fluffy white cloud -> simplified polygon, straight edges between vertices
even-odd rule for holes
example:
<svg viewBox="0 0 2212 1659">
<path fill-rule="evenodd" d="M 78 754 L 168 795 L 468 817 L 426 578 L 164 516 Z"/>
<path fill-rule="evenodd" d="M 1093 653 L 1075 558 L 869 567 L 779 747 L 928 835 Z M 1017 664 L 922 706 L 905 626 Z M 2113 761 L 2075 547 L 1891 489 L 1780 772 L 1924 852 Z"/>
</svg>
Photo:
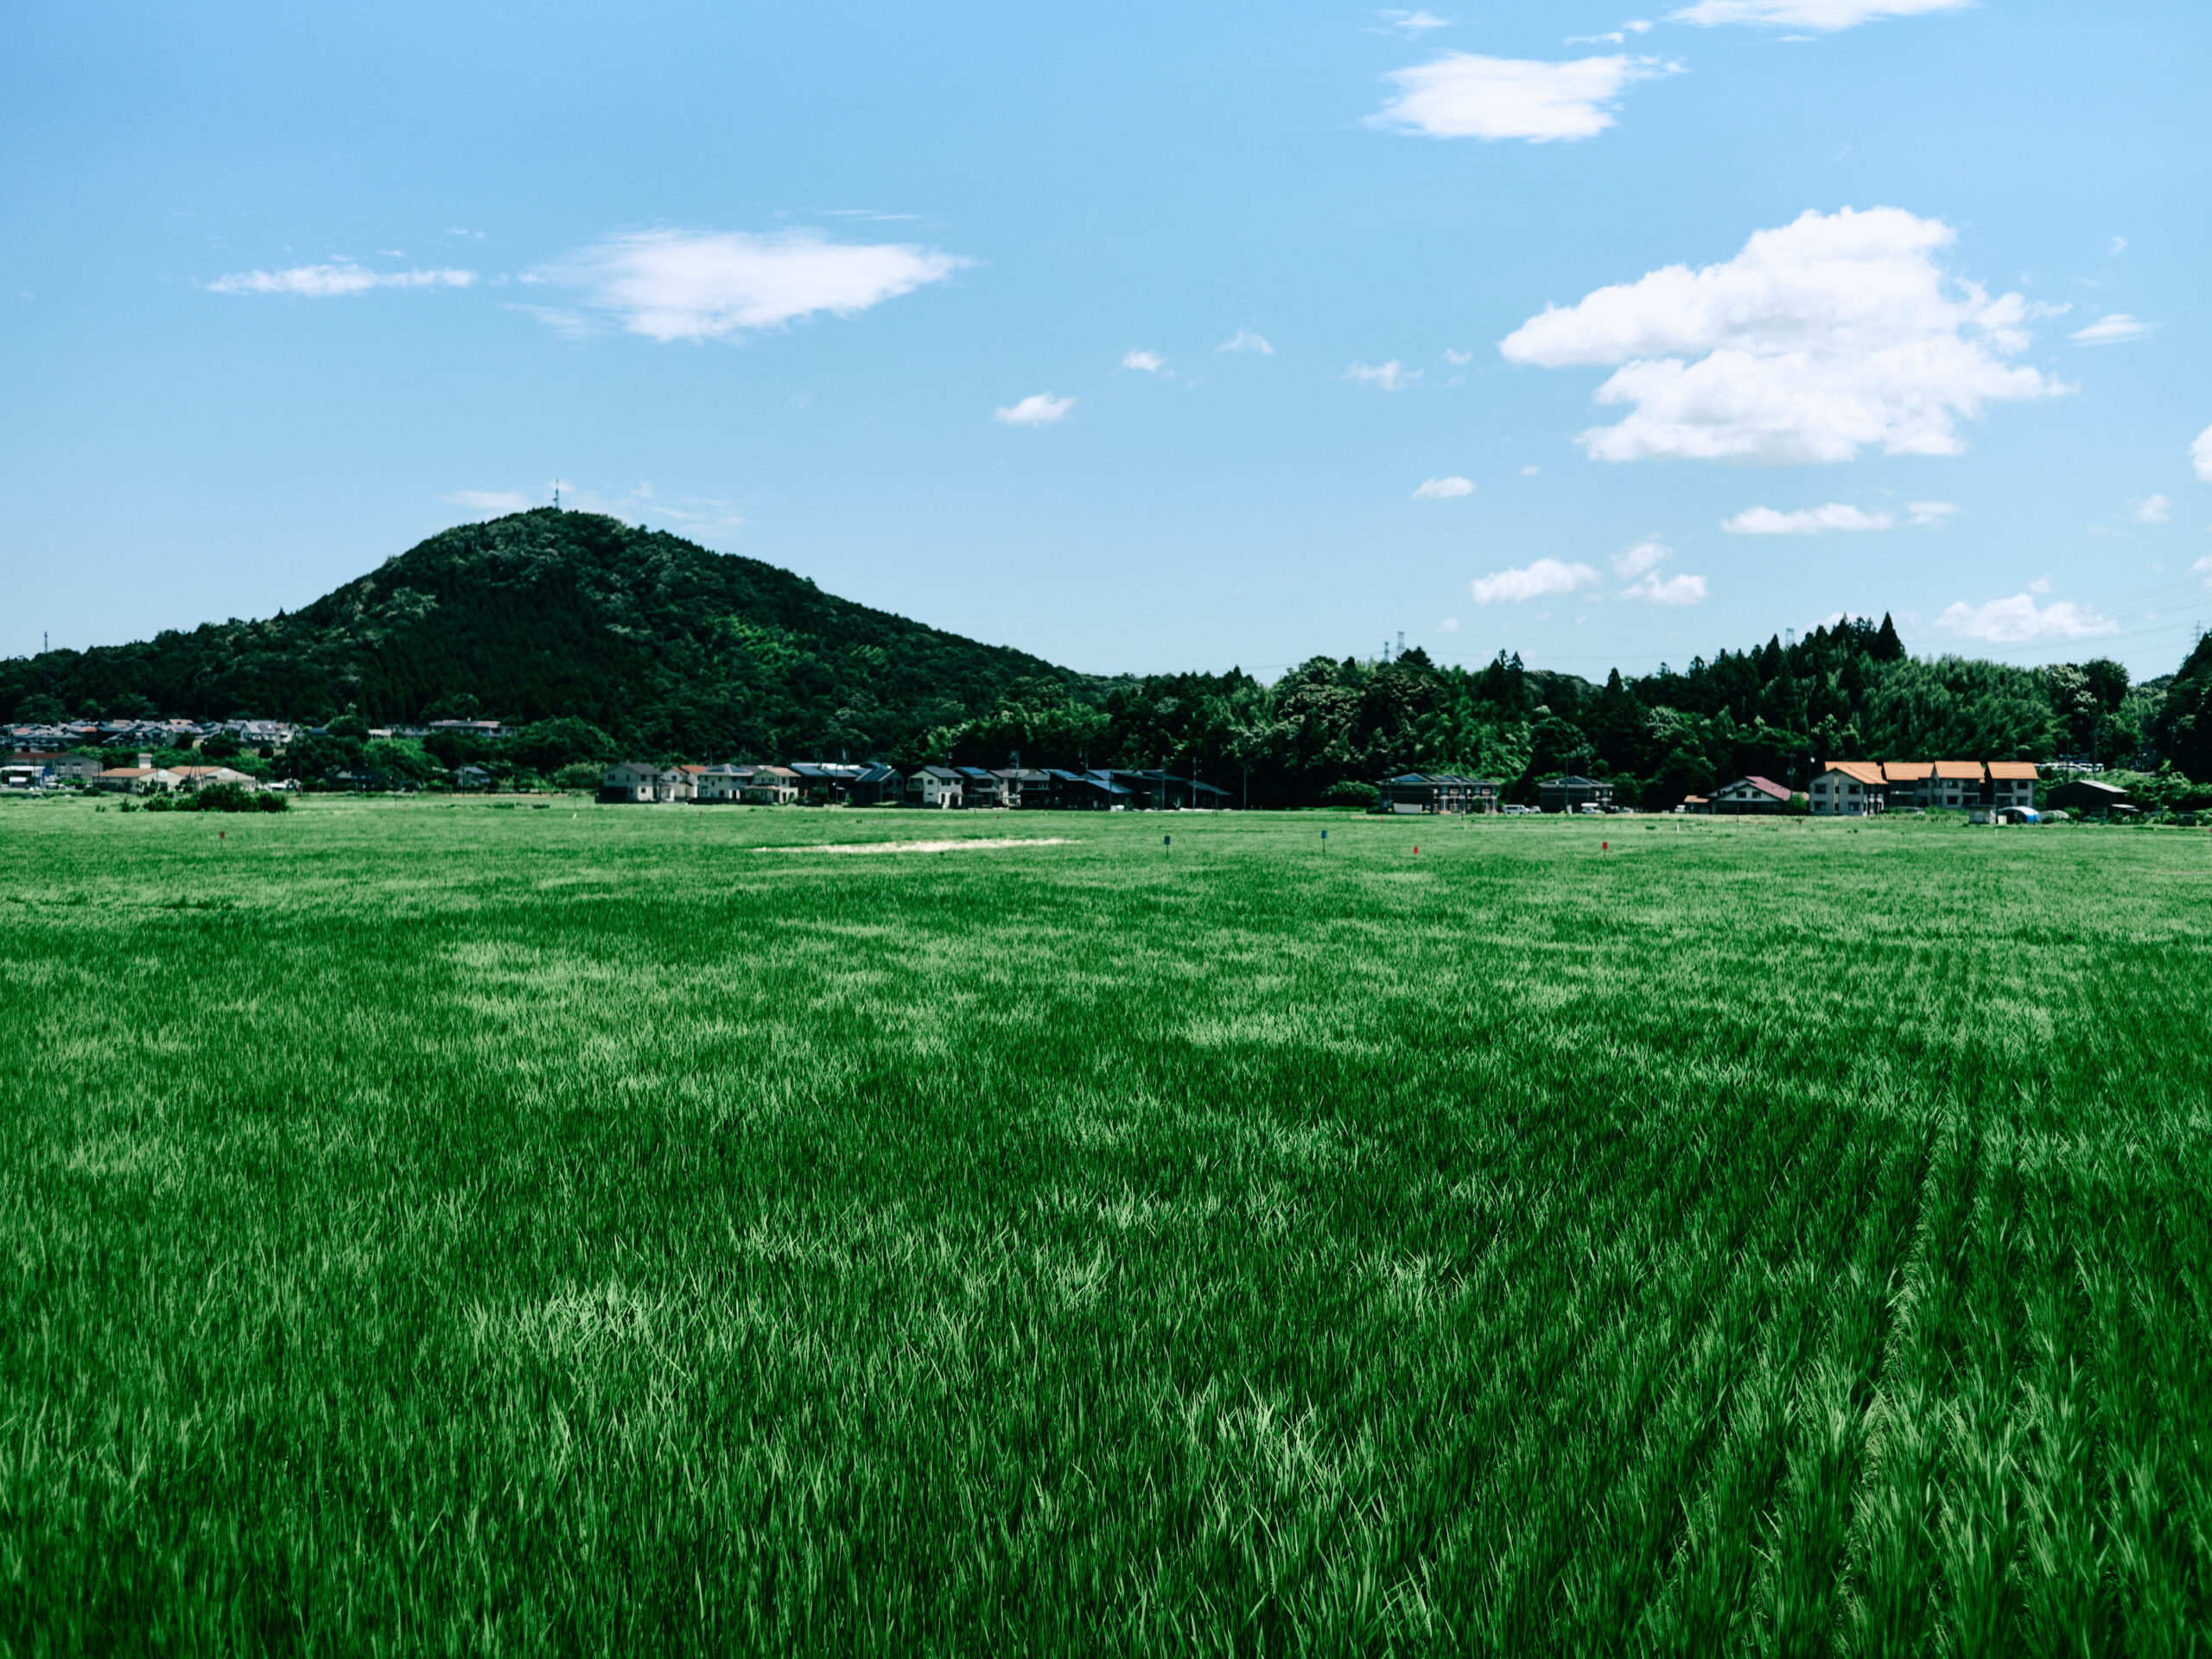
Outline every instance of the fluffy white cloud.
<svg viewBox="0 0 2212 1659">
<path fill-rule="evenodd" d="M 1910 524 L 1917 527 L 1936 524 L 1960 511 L 1956 504 L 1939 501 L 1926 501 L 1907 503 Z"/>
<path fill-rule="evenodd" d="M 1702 602 L 1708 595 L 1707 577 L 1697 575 L 1682 575 L 1663 579 L 1656 570 L 1646 574 L 1641 580 L 1621 590 L 1619 597 L 1653 603 L 1673 605 L 1687 605 Z"/>
<path fill-rule="evenodd" d="M 2167 523 L 2171 518 L 2171 501 L 2161 493 L 2155 493 L 2133 504 L 2132 515 L 2137 522 L 2152 524 Z"/>
<path fill-rule="evenodd" d="M 1678 264 L 1592 293 L 1571 308 L 1548 307 L 1500 343 L 1508 361 L 1540 366 L 1618 365 L 1594 396 L 1600 404 L 1631 404 L 1628 418 L 1577 436 L 1593 458 L 1621 461 L 1652 458 L 1733 459 L 1768 462 L 1844 461 L 1872 444 L 1894 454 L 1950 455 L 1964 450 L 1956 423 L 1993 401 L 2035 398 L 2063 391 L 2037 372 L 2002 360 L 2027 348 L 2027 302 L 2016 293 L 1992 300 L 1980 287 L 1948 276 L 1932 257 L 1955 239 L 1949 226 L 1896 208 L 1808 212 L 1789 226 L 1754 233 L 1734 259 L 1694 270 Z"/>
<path fill-rule="evenodd" d="M 1236 335 L 1215 348 L 1216 354 L 1232 353 L 1255 353 L 1262 355 L 1273 355 L 1275 349 L 1263 335 L 1240 327 Z"/>
<path fill-rule="evenodd" d="M 1074 397 L 1040 392 L 1023 398 L 1012 405 L 995 409 L 993 417 L 995 422 L 1019 426 L 1033 426 L 1056 423 L 1065 419 L 1071 410 L 1076 402 Z"/>
<path fill-rule="evenodd" d="M 478 280 L 474 270 L 446 269 L 378 272 L 349 262 L 297 267 L 275 271 L 256 270 L 225 276 L 208 285 L 210 291 L 226 294 L 278 294 L 312 297 L 328 297 L 357 295 L 381 288 L 414 289 L 442 287 L 467 288 Z"/>
<path fill-rule="evenodd" d="M 1646 541 L 1636 544 L 1612 557 L 1611 562 L 1615 574 L 1624 579 L 1639 576 L 1656 567 L 1659 563 L 1672 556 L 1673 550 L 1656 541 Z"/>
<path fill-rule="evenodd" d="M 1460 631 L 1461 624 L 1457 617 L 1448 617 L 1442 620 L 1439 626 L 1440 631 L 1447 634 L 1455 634 Z"/>
<path fill-rule="evenodd" d="M 1523 601 L 1543 597 L 1569 594 L 1599 582 L 1600 574 L 1592 566 L 1546 558 L 1536 560 L 1528 567 L 1510 569 L 1475 579 L 1469 585 L 1470 594 L 1478 604 Z"/>
<path fill-rule="evenodd" d="M 743 333 L 773 328 L 819 311 L 847 316 L 950 276 L 968 262 L 958 257 L 911 245 L 834 243 L 806 231 L 767 236 L 654 231 L 615 236 L 549 265 L 545 276 L 580 290 L 591 306 L 616 316 L 626 329 L 659 341 L 724 339 Z"/>
<path fill-rule="evenodd" d="M 1392 359 L 1377 366 L 1354 361 L 1344 372 L 1347 379 L 1375 385 L 1385 391 L 1396 391 L 1420 377 L 1420 371 L 1405 371 L 1398 359 Z"/>
<path fill-rule="evenodd" d="M 1383 10 L 1376 13 L 1388 27 L 1410 38 L 1417 38 L 1427 32 L 1451 26 L 1452 20 L 1437 16 L 1424 10 Z"/>
<path fill-rule="evenodd" d="M 1729 533 L 1765 535 L 1809 535 L 1832 531 L 1879 531 L 1892 529 L 1897 520 L 1888 512 L 1872 512 L 1847 504 L 1831 503 L 1819 507 L 1783 512 L 1763 506 L 1747 509 L 1722 522 L 1720 528 Z"/>
<path fill-rule="evenodd" d="M 1122 366 L 1127 369 L 1157 374 L 1162 372 L 1165 367 L 1164 359 L 1155 352 L 1140 349 L 1128 351 L 1122 360 Z"/>
<path fill-rule="evenodd" d="M 2132 342 L 2148 338 L 2158 325 L 2144 321 L 2124 313 L 2112 313 L 2068 335 L 2069 340 L 2081 345 L 2101 345 Z"/>
<path fill-rule="evenodd" d="M 1378 127 L 1439 137 L 1471 137 L 1490 140 L 1524 139 L 1535 143 L 1593 137 L 1614 124 L 1608 108 L 1630 84 L 1669 72 L 1653 60 L 1616 54 L 1560 62 L 1510 60 L 1454 52 L 1422 65 L 1393 72 L 1384 78 L 1396 86 L 1398 94 L 1368 122 Z"/>
<path fill-rule="evenodd" d="M 1951 604 L 1936 618 L 1936 626 L 1961 638 L 1993 645 L 2028 644 L 2044 640 L 2080 639 L 2115 632 L 2119 624 L 2085 610 L 2070 601 L 2054 601 L 2039 607 L 2031 593 L 2024 593 L 1972 606 L 1962 601 Z"/>
<path fill-rule="evenodd" d="M 1454 475 L 1428 478 L 1413 492 L 1411 499 L 1448 499 L 1463 498 L 1475 493 L 1477 486 L 1470 479 Z"/>
<path fill-rule="evenodd" d="M 1971 6 L 1976 0 L 1698 0 L 1696 3 L 1668 14 L 1671 21 L 1702 25 L 1751 24 L 1835 31 L 1874 20 L 1960 10 Z"/>
<path fill-rule="evenodd" d="M 2208 426 L 2193 442 L 2190 452 L 2195 475 L 2201 481 L 2212 483 L 2212 426 Z"/>
</svg>

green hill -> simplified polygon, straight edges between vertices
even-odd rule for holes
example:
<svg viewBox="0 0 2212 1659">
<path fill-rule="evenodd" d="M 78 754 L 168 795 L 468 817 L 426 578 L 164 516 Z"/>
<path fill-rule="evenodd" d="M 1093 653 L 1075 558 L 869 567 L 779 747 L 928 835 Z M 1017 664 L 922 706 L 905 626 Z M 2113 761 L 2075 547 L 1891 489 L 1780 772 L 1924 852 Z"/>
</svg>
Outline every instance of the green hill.
<svg viewBox="0 0 2212 1659">
<path fill-rule="evenodd" d="M 1094 682 L 1021 652 L 982 644 L 826 594 L 795 573 L 592 514 L 541 509 L 442 532 L 295 613 L 161 632 L 153 640 L 0 662 L 0 718 L 41 697 L 81 709 L 223 718 L 237 715 L 320 721 L 353 709 L 371 723 L 406 722 L 469 710 L 517 721 L 578 716 L 638 749 L 694 753 L 905 753 L 931 731 L 983 715 L 1009 696 L 1084 697 Z"/>
</svg>

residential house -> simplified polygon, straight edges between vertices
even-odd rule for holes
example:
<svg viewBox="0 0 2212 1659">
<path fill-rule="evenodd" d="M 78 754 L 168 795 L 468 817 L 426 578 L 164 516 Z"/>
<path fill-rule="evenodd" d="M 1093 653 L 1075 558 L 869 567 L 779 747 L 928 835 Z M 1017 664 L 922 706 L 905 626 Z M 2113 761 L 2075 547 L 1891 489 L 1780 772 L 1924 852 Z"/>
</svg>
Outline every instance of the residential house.
<svg viewBox="0 0 2212 1659">
<path fill-rule="evenodd" d="M 752 776 L 741 791 L 740 798 L 744 804 L 758 805 L 784 805 L 796 804 L 800 797 L 799 775 L 791 769 L 779 766 L 770 765 L 753 767 Z"/>
<path fill-rule="evenodd" d="M 958 772 L 947 766 L 925 766 L 908 775 L 906 780 L 906 804 L 943 809 L 961 807 L 963 798 L 963 779 Z"/>
<path fill-rule="evenodd" d="M 963 805 L 971 808 L 1000 808 L 1013 804 L 1007 799 L 1001 779 L 995 772 L 972 766 L 952 768 L 960 774 L 963 783 Z"/>
<path fill-rule="evenodd" d="M 850 801 L 852 785 L 866 768 L 847 763 L 793 763 L 789 769 L 797 776 L 799 802 L 811 805 L 844 804 Z"/>
<path fill-rule="evenodd" d="M 665 768 L 645 761 L 626 761 L 609 766 L 603 772 L 599 800 L 609 803 L 654 804 L 691 798 L 693 785 L 684 773 L 677 768 Z"/>
<path fill-rule="evenodd" d="M 702 767 L 697 775 L 694 799 L 706 803 L 733 803 L 741 799 L 744 788 L 750 784 L 756 768 L 749 765 L 723 764 Z"/>
<path fill-rule="evenodd" d="M 899 804 L 905 799 L 906 781 L 902 774 L 887 766 L 873 764 L 861 769 L 849 785 L 848 798 L 851 804 L 860 805 Z"/>
<path fill-rule="evenodd" d="M 471 764 L 456 768 L 453 774 L 453 785 L 458 790 L 474 791 L 486 791 L 490 790 L 493 781 L 492 774 L 487 769 L 480 766 Z"/>
<path fill-rule="evenodd" d="M 1923 761 L 1890 761 L 1882 765 L 1889 805 L 1892 810 L 1906 807 L 1925 808 L 1929 805 L 1933 785 L 1933 763 Z"/>
<path fill-rule="evenodd" d="M 1379 785 L 1379 810 L 1387 814 L 1405 815 L 1491 813 L 1497 811 L 1498 786 L 1494 780 L 1453 774 L 1422 774 L 1411 772 L 1389 779 Z"/>
<path fill-rule="evenodd" d="M 1745 776 L 1713 791 L 1711 810 L 1717 814 L 1777 814 L 1789 806 L 1790 792 L 1787 787 L 1761 776 Z"/>
<path fill-rule="evenodd" d="M 250 774 L 226 766 L 218 765 L 179 766 L 171 769 L 177 777 L 178 786 L 191 791 L 214 784 L 228 784 L 248 789 L 258 789 L 259 782 Z"/>
<path fill-rule="evenodd" d="M 12 753 L 5 763 L 10 766 L 29 766 L 45 772 L 56 780 L 88 783 L 107 767 L 104 757 L 79 751 L 41 751 Z"/>
<path fill-rule="evenodd" d="M 1079 773 L 1057 769 L 1046 769 L 1052 784 L 1051 804 L 1055 810 L 1126 810 L 1131 804 L 1131 793 L 1127 788 L 1096 773 Z"/>
<path fill-rule="evenodd" d="M 2019 809 L 2034 810 L 2037 769 L 2034 763 L 2018 761 L 1992 761 L 1987 764 L 1988 785 L 1985 798 L 1993 810 Z"/>
<path fill-rule="evenodd" d="M 1049 807 L 1052 793 L 1052 779 L 1049 773 L 1042 770 L 1015 766 L 994 770 L 992 775 L 999 780 L 1001 798 L 1008 806 L 1033 809 Z"/>
<path fill-rule="evenodd" d="M 1614 786 L 1610 781 L 1594 779 L 1573 774 L 1563 774 L 1539 784 L 1539 805 L 1545 813 L 1577 812 L 1586 806 L 1608 810 L 1613 805 Z"/>
<path fill-rule="evenodd" d="M 1929 805 L 1956 810 L 1970 810 L 1981 803 L 1986 774 L 1984 765 L 1978 761 L 1939 761 L 1932 763 Z"/>
<path fill-rule="evenodd" d="M 103 790 L 139 794 L 175 790 L 180 780 L 173 771 L 152 766 L 150 753 L 140 753 L 136 766 L 105 768 L 92 779 L 92 787 Z"/>
<path fill-rule="evenodd" d="M 13 760 L 0 764 L 0 790 L 16 791 L 44 789 L 52 785 L 54 779 L 52 772 L 41 764 Z"/>
<path fill-rule="evenodd" d="M 1866 816 L 1882 811 L 1885 805 L 1887 785 L 1881 766 L 1872 762 L 1832 761 L 1814 776 L 1808 791 L 1811 813 L 1815 816 Z"/>
</svg>

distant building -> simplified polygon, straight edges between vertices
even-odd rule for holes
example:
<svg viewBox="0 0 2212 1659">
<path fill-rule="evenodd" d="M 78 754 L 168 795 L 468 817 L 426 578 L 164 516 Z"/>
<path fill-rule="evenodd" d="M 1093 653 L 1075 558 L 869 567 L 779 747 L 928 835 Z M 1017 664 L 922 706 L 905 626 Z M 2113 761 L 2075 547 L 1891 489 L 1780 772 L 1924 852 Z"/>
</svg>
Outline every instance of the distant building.
<svg viewBox="0 0 2212 1659">
<path fill-rule="evenodd" d="M 702 767 L 696 778 L 694 799 L 702 802 L 733 803 L 741 800 L 744 787 L 750 783 L 755 767 L 725 764 Z"/>
<path fill-rule="evenodd" d="M 1887 791 L 1888 805 L 1893 810 L 1908 807 L 1925 808 L 1929 805 L 1932 785 L 1933 763 L 1923 761 L 1891 761 L 1882 764 L 1882 770 Z"/>
<path fill-rule="evenodd" d="M 1607 810 L 1613 805 L 1614 787 L 1611 781 L 1594 779 L 1573 774 L 1563 774 L 1539 783 L 1539 804 L 1542 811 L 1548 813 L 1574 812 L 1587 805 Z"/>
<path fill-rule="evenodd" d="M 1808 791 L 1810 813 L 1815 816 L 1867 816 L 1885 810 L 1888 785 L 1881 766 L 1871 762 L 1831 761 L 1814 776 Z"/>
<path fill-rule="evenodd" d="M 1980 804 L 1986 774 L 1983 763 L 1977 761 L 1939 761 L 1932 763 L 1928 805 L 1955 810 L 1969 810 Z"/>
<path fill-rule="evenodd" d="M 224 766 L 189 766 L 170 768 L 177 779 L 177 786 L 192 791 L 213 784 L 228 784 L 248 789 L 259 788 L 259 782 L 250 774 Z"/>
<path fill-rule="evenodd" d="M 1787 809 L 1791 795 L 1788 788 L 1764 777 L 1756 775 L 1743 777 L 1713 791 L 1711 800 L 1713 812 L 1724 815 L 1777 814 Z"/>
<path fill-rule="evenodd" d="M 1131 793 L 1126 787 L 1096 773 L 1081 773 L 1047 768 L 1052 785 L 1051 802 L 1055 810 L 1126 810 L 1131 804 Z"/>
<path fill-rule="evenodd" d="M 849 802 L 853 783 L 868 769 L 847 763 L 814 762 L 795 762 L 788 768 L 797 778 L 798 799 L 804 804 L 817 805 L 842 804 Z"/>
<path fill-rule="evenodd" d="M 1049 773 L 1040 769 L 1011 767 L 994 770 L 992 775 L 999 780 L 1001 798 L 1008 806 L 1032 809 L 1045 808 L 1052 804 L 1052 780 Z"/>
<path fill-rule="evenodd" d="M 603 802 L 651 804 L 691 798 L 696 790 L 691 781 L 680 769 L 662 767 L 649 762 L 630 761 L 613 765 L 604 771 L 599 798 Z"/>
<path fill-rule="evenodd" d="M 28 766 L 48 773 L 57 780 L 88 783 L 107 767 L 105 758 L 78 750 L 19 752 L 8 756 L 6 763 L 10 767 Z"/>
<path fill-rule="evenodd" d="M 796 804 L 800 798 L 800 780 L 797 772 L 787 767 L 770 765 L 754 767 L 750 779 L 741 790 L 740 798 L 744 804 L 760 805 L 784 805 Z"/>
<path fill-rule="evenodd" d="M 472 791 L 488 791 L 493 784 L 492 775 L 486 768 L 475 765 L 464 765 L 455 770 L 452 777 L 455 789 Z"/>
<path fill-rule="evenodd" d="M 892 767 L 879 764 L 873 764 L 861 768 L 849 785 L 848 800 L 854 805 L 898 804 L 904 801 L 906 785 L 903 775 Z"/>
<path fill-rule="evenodd" d="M 2032 762 L 1993 761 L 1987 764 L 1988 785 L 1985 794 L 1987 804 L 1994 810 L 2024 809 L 2033 810 L 2038 769 Z"/>
<path fill-rule="evenodd" d="M 179 781 L 175 772 L 152 766 L 150 753 L 142 753 L 137 757 L 138 764 L 131 767 L 113 767 L 104 769 L 92 780 L 92 787 L 103 790 L 138 794 L 175 790 Z"/>
<path fill-rule="evenodd" d="M 2132 805 L 2127 792 L 2119 786 L 2088 778 L 2079 778 L 2052 786 L 2047 792 L 2046 804 L 2049 808 L 2062 809 L 2070 814 L 2103 815 Z"/>
<path fill-rule="evenodd" d="M 963 804 L 964 792 L 962 774 L 949 766 L 925 766 L 906 777 L 906 804 L 940 809 L 957 808 Z"/>
<path fill-rule="evenodd" d="M 999 808 L 1015 804 L 1007 798 L 1003 781 L 995 772 L 972 766 L 953 767 L 962 779 L 963 805 L 970 808 Z"/>
<path fill-rule="evenodd" d="M 1405 815 L 1492 813 L 1498 809 L 1498 786 L 1494 780 L 1453 774 L 1408 773 L 1389 779 L 1378 785 L 1380 810 L 1387 814 Z"/>
</svg>

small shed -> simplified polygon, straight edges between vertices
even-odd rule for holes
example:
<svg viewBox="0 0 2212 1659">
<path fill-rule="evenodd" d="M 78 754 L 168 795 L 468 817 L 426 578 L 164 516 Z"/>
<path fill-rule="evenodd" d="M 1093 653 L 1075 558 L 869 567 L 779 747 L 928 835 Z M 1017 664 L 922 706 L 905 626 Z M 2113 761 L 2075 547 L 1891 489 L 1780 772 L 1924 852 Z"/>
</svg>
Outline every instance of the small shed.
<svg viewBox="0 0 2212 1659">
<path fill-rule="evenodd" d="M 2126 789 L 2093 779 L 2078 778 L 2048 790 L 2045 803 L 2050 807 L 2062 809 L 2070 814 L 2089 813 L 2101 816 L 2133 804 Z"/>
</svg>

